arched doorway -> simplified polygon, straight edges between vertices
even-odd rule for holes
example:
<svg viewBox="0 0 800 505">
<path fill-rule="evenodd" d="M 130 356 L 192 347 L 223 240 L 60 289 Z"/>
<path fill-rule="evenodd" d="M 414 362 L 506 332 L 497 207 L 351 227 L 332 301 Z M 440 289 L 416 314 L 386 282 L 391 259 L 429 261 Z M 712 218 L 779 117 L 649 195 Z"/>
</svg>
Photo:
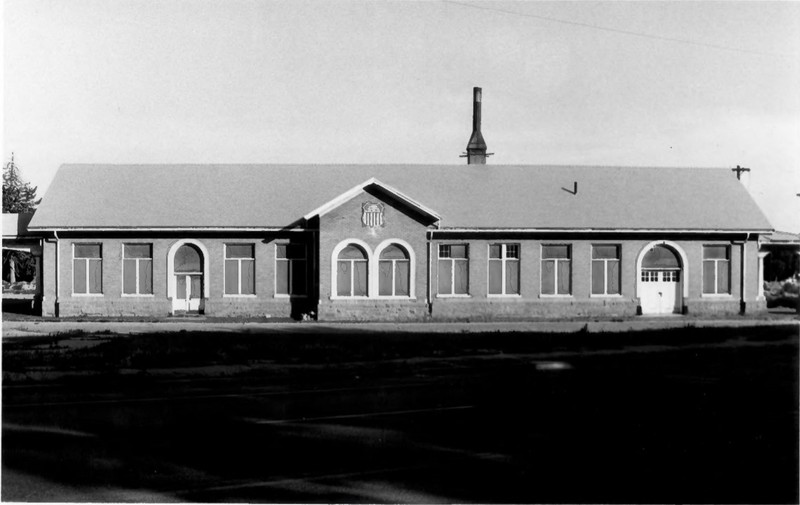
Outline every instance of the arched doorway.
<svg viewBox="0 0 800 505">
<path fill-rule="evenodd" d="M 203 253 L 196 245 L 189 243 L 184 243 L 174 251 L 171 273 L 173 277 L 172 287 L 173 313 L 178 312 L 201 313 L 204 309 L 204 280 L 205 265 Z"/>
<path fill-rule="evenodd" d="M 681 312 L 683 299 L 682 295 L 683 271 L 680 257 L 672 248 L 665 244 L 658 244 L 650 247 L 641 259 L 641 263 L 639 275 L 638 292 L 642 314 L 665 314 Z"/>
</svg>

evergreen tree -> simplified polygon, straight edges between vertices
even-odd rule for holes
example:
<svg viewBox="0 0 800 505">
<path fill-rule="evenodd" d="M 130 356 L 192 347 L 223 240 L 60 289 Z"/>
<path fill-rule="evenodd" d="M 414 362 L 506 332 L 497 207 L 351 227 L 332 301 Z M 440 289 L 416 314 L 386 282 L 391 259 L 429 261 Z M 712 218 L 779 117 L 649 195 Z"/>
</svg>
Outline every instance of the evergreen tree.
<svg viewBox="0 0 800 505">
<path fill-rule="evenodd" d="M 14 159 L 14 155 L 12 152 L 11 161 L 5 165 L 3 173 L 3 202 L 2 207 L 3 213 L 13 213 L 34 212 L 35 206 L 40 203 L 41 199 L 36 200 L 36 195 L 37 187 L 31 187 L 29 183 L 23 180 L 20 174 L 20 170 L 15 163 Z"/>
<path fill-rule="evenodd" d="M 11 161 L 5 165 L 3 172 L 3 200 L 2 209 L 3 213 L 26 213 L 33 212 L 36 206 L 40 203 L 41 199 L 36 199 L 37 187 L 31 187 L 30 183 L 23 180 L 12 153 Z M 19 280 L 30 281 L 35 278 L 35 260 L 31 254 L 20 251 L 3 251 L 3 279 L 13 283 Z"/>
</svg>

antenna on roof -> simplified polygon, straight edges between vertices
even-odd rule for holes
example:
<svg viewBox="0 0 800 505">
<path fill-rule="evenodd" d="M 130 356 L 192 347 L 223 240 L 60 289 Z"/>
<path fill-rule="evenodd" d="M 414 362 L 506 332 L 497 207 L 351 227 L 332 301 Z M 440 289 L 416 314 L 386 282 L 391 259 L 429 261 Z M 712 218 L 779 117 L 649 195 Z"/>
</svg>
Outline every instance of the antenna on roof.
<svg viewBox="0 0 800 505">
<path fill-rule="evenodd" d="M 736 172 L 737 178 L 737 180 L 741 180 L 741 176 L 743 172 L 750 172 L 751 170 L 750 168 L 742 167 L 738 165 L 737 164 L 736 168 L 730 169 L 735 172 Z"/>
</svg>

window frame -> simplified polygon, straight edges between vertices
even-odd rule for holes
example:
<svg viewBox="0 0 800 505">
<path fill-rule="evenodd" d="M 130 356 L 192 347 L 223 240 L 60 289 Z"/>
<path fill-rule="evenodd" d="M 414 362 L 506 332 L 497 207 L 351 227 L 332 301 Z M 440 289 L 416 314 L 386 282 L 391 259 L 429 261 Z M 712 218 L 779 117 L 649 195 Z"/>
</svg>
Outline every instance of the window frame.
<svg viewBox="0 0 800 505">
<path fill-rule="evenodd" d="M 622 289 L 622 245 L 618 243 L 599 243 L 595 244 L 591 244 L 590 253 L 590 282 L 589 293 L 590 297 L 603 298 L 617 298 L 623 296 Z M 618 279 L 619 293 L 608 293 L 608 262 L 616 261 L 618 265 Z M 592 272 L 595 261 L 603 263 L 604 280 L 603 293 L 593 293 L 594 287 L 594 282 Z M 608 247 L 612 246 L 616 248 L 617 254 L 616 258 L 593 258 L 594 249 L 598 246 L 603 247 Z"/>
<path fill-rule="evenodd" d="M 703 244 L 702 248 L 701 279 L 701 297 L 718 298 L 731 298 L 733 295 L 732 272 L 732 248 L 730 244 Z M 727 292 L 718 293 L 719 273 L 719 267 L 722 262 L 727 263 L 728 288 Z M 706 262 L 714 262 L 714 273 L 713 292 L 706 292 L 705 271 Z M 706 250 L 711 247 L 721 247 L 725 249 L 726 253 L 726 259 L 706 258 Z"/>
<path fill-rule="evenodd" d="M 238 298 L 253 298 L 257 297 L 257 289 L 256 258 L 256 244 L 251 242 L 227 242 L 223 244 L 223 298 L 227 297 Z M 242 293 L 242 261 L 253 261 L 253 294 Z M 227 275 L 228 261 L 236 261 L 237 265 L 237 293 L 227 293 Z M 238 246 L 236 245 L 247 245 L 252 247 L 252 258 L 228 258 L 228 245 Z"/>
<path fill-rule="evenodd" d="M 121 245 L 121 266 L 122 280 L 120 288 L 122 297 L 154 297 L 155 286 L 154 285 L 154 274 L 153 267 L 154 245 L 150 242 L 123 242 Z M 125 264 L 126 260 L 136 260 L 136 272 L 135 276 L 136 280 L 136 293 L 125 293 L 124 278 L 125 280 Z M 151 267 L 151 293 L 139 293 L 140 267 L 140 261 L 150 261 Z M 127 258 L 125 255 L 125 247 L 128 245 L 146 245 L 150 246 L 150 258 Z"/>
<path fill-rule="evenodd" d="M 540 277 L 539 296 L 545 298 L 570 298 L 574 297 L 573 292 L 573 270 L 572 266 L 573 256 L 573 245 L 570 243 L 540 243 Z M 570 265 L 569 294 L 562 294 L 558 293 L 558 261 L 567 261 Z M 544 261 L 554 261 L 554 293 L 543 293 L 544 269 Z M 544 247 L 556 247 L 561 246 L 567 247 L 569 258 L 544 258 Z"/>
<path fill-rule="evenodd" d="M 346 239 L 339 243 L 333 250 L 332 272 L 331 285 L 332 288 L 330 298 L 343 300 L 364 299 L 370 299 L 371 290 L 371 274 L 372 254 L 368 245 L 362 241 L 355 239 Z M 354 275 L 355 269 L 353 264 L 357 262 L 366 262 L 366 295 L 354 295 Z M 338 274 L 338 269 L 340 261 L 345 262 L 350 262 L 350 295 L 339 295 Z M 364 254 L 364 259 L 340 259 L 340 255 L 347 247 L 351 245 L 361 249 Z"/>
<path fill-rule="evenodd" d="M 471 285 L 470 284 L 470 244 L 462 242 L 443 242 L 437 243 L 437 254 L 436 259 L 437 263 L 436 298 L 469 298 L 472 296 L 470 292 Z M 466 293 L 455 293 L 455 262 L 460 261 L 466 262 L 467 282 L 467 288 Z M 440 262 L 443 260 L 449 260 L 449 266 L 451 274 L 450 293 L 439 293 L 439 282 Z M 442 247 L 465 246 L 466 258 L 454 258 L 450 257 L 442 258 L 441 255 Z"/>
<path fill-rule="evenodd" d="M 414 277 L 412 270 L 411 252 L 409 250 L 408 246 L 395 241 L 390 241 L 382 247 L 376 249 L 376 263 L 377 267 L 376 276 L 376 297 L 383 299 L 399 299 L 404 300 L 413 298 L 413 293 L 412 284 Z M 388 295 L 381 295 L 380 292 L 380 266 L 382 262 L 391 262 L 392 276 L 392 294 Z M 396 294 L 397 262 L 405 262 L 408 266 L 408 295 L 400 295 Z M 381 256 L 391 245 L 402 249 L 405 253 L 406 259 L 382 259 Z"/>
<path fill-rule="evenodd" d="M 309 285 L 309 275 L 308 267 L 309 251 L 308 244 L 304 243 L 276 242 L 274 250 L 275 267 L 274 284 L 274 289 L 273 293 L 275 298 L 295 298 L 300 299 L 308 297 Z M 295 294 L 291 292 L 293 286 L 294 266 L 296 262 L 301 262 L 304 264 L 303 268 L 306 274 L 306 294 Z M 289 264 L 287 268 L 289 273 L 288 286 L 289 293 L 278 293 L 278 261 L 285 261 Z M 302 259 L 296 258 L 279 258 L 277 252 L 279 246 L 287 246 L 287 255 L 289 245 L 294 246 L 302 246 L 304 255 Z"/>
<path fill-rule="evenodd" d="M 71 278 L 72 284 L 72 296 L 83 297 L 102 297 L 106 294 L 104 293 L 103 270 L 103 242 L 72 242 L 72 274 Z M 85 278 L 87 291 L 83 293 L 79 293 L 75 291 L 75 260 L 85 260 L 86 280 Z M 90 287 L 90 275 L 89 262 L 92 261 L 100 261 L 100 293 L 93 293 L 89 292 Z M 96 245 L 100 247 L 100 258 L 75 258 L 75 245 Z"/>
<path fill-rule="evenodd" d="M 505 297 L 521 297 L 521 243 L 500 242 L 498 243 L 491 243 L 487 244 L 487 297 L 496 297 L 500 298 Z M 509 261 L 517 262 L 518 266 L 517 279 L 517 283 L 518 293 L 506 293 L 507 282 L 507 265 Z M 502 293 L 490 293 L 491 277 L 491 266 L 492 262 L 500 262 L 501 268 L 501 281 Z M 491 258 L 491 248 L 494 246 L 500 246 L 500 258 Z M 508 257 L 508 246 L 513 246 L 517 248 L 517 256 L 513 258 Z"/>
</svg>

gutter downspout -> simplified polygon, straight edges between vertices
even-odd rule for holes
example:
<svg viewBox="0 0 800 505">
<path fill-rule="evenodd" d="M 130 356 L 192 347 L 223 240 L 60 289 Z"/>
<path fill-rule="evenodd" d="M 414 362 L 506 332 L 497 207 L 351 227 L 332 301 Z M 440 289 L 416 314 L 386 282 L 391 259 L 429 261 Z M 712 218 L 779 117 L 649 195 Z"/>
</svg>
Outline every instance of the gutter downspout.
<svg viewBox="0 0 800 505">
<path fill-rule="evenodd" d="M 56 292 L 54 308 L 55 317 L 59 317 L 60 313 L 60 244 L 60 240 L 57 234 L 57 230 L 54 230 L 55 244 L 56 248 L 55 255 L 55 294 Z"/>
<path fill-rule="evenodd" d="M 428 312 L 431 316 L 433 307 L 432 306 L 432 233 L 431 236 L 428 240 L 427 247 L 428 262 L 427 263 L 427 298 Z"/>
<path fill-rule="evenodd" d="M 741 246 L 740 263 L 741 261 L 740 272 L 741 277 L 740 280 L 740 314 L 744 315 L 746 311 L 746 247 L 750 233 L 748 232 L 745 237 L 745 239 Z"/>
</svg>

